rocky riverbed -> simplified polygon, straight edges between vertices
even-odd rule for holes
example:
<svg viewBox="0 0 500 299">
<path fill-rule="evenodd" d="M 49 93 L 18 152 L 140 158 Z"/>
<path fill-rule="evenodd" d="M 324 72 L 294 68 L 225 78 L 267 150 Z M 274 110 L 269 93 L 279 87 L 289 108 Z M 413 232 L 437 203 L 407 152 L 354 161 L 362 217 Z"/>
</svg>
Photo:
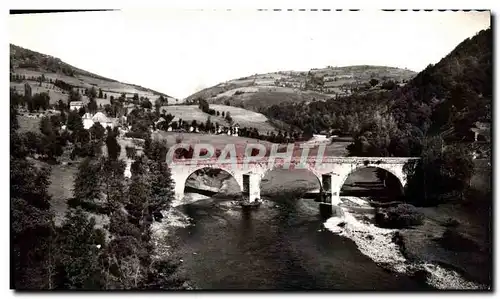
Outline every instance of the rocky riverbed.
<svg viewBox="0 0 500 299">
<path fill-rule="evenodd" d="M 381 228 L 375 225 L 373 219 L 375 208 L 371 212 L 368 203 L 350 198 L 345 198 L 343 205 L 344 216 L 342 218 L 334 217 L 327 220 L 325 224 L 326 228 L 335 233 L 353 240 L 357 245 L 359 250 L 382 266 L 392 271 L 411 275 L 437 289 L 453 289 L 457 290 L 474 289 L 489 289 L 491 285 L 491 255 L 484 251 L 457 251 L 444 248 L 439 241 L 446 229 L 437 220 L 430 217 L 431 213 L 437 209 L 445 210 L 445 207 L 420 209 L 425 213 L 424 225 L 409 229 L 391 229 Z"/>
</svg>

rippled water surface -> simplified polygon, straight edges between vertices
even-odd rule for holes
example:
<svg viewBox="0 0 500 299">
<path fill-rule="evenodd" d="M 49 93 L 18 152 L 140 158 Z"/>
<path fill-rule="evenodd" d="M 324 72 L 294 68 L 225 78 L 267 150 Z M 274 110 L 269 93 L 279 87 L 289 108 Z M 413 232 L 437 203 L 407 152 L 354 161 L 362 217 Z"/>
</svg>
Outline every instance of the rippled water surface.
<svg viewBox="0 0 500 299">
<path fill-rule="evenodd" d="M 339 290 L 411 290 L 424 289 L 428 286 L 419 284 L 408 276 L 383 269 L 368 257 L 360 252 L 353 240 L 334 234 L 324 228 L 325 219 L 320 217 L 318 204 L 310 199 L 281 198 L 277 197 L 265 202 L 258 210 L 244 211 L 230 201 L 209 199 L 178 207 L 178 209 L 191 218 L 191 225 L 177 230 L 172 236 L 175 242 L 174 253 L 177 258 L 182 260 L 182 268 L 196 288 L 205 289 L 265 289 L 288 290 L 296 289 Z"/>
</svg>

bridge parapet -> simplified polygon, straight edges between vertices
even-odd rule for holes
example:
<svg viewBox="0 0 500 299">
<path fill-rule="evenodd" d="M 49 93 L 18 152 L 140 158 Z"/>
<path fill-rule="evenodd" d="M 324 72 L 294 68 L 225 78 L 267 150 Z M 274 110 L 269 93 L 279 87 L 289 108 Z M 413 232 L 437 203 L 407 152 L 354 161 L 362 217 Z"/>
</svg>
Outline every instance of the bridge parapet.
<svg viewBox="0 0 500 299">
<path fill-rule="evenodd" d="M 292 165 L 298 165 L 302 163 L 311 165 L 324 164 L 403 164 L 409 161 L 415 161 L 421 159 L 418 157 L 324 157 L 322 160 L 315 157 L 309 157 L 303 160 L 299 157 L 292 157 L 289 163 Z M 272 162 L 275 165 L 280 165 L 288 163 L 287 159 L 279 158 L 270 159 L 269 157 L 264 157 L 258 160 L 246 159 L 242 157 L 239 157 L 234 160 L 219 160 L 218 158 L 202 159 L 181 159 L 172 161 L 170 165 L 199 165 L 197 166 L 205 165 L 209 166 L 220 165 L 244 164 L 251 165 L 266 165 Z"/>
</svg>

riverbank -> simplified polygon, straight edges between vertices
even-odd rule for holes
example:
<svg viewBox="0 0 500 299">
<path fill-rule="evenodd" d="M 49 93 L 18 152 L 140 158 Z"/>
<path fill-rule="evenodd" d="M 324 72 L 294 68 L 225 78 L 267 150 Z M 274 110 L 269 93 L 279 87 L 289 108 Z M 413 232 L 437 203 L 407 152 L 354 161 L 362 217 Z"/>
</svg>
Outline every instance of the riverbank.
<svg viewBox="0 0 500 299">
<path fill-rule="evenodd" d="M 348 207 L 343 207 L 344 213 L 344 218 L 334 217 L 327 220 L 324 225 L 329 231 L 352 240 L 356 243 L 359 250 L 382 267 L 394 272 L 407 274 L 437 289 L 456 290 L 465 290 L 476 289 L 485 290 L 490 288 L 492 282 L 486 278 L 492 276 L 485 266 L 491 267 L 491 259 L 489 263 L 483 254 L 483 262 L 474 266 L 474 262 L 478 261 L 476 252 L 462 252 L 462 256 L 458 257 L 456 253 L 439 247 L 440 246 L 436 241 L 437 236 L 441 236 L 444 230 L 441 225 L 437 225 L 434 218 L 426 218 L 423 225 L 415 229 L 400 229 L 402 230 L 379 228 L 372 223 L 372 218 L 366 215 L 366 206 L 363 213 L 359 213 Z M 439 208 L 426 208 L 426 216 L 438 213 L 442 214 L 441 218 L 448 217 L 445 207 Z"/>
<path fill-rule="evenodd" d="M 426 216 L 423 225 L 410 229 L 404 229 L 400 231 L 401 241 L 404 246 L 404 256 L 411 261 L 430 261 L 448 269 L 452 269 L 468 280 L 479 284 L 492 285 L 492 261 L 491 226 L 490 217 L 486 216 L 481 217 L 478 212 L 481 208 L 476 206 L 472 207 L 466 203 L 450 203 L 430 208 L 418 208 Z"/>
</svg>

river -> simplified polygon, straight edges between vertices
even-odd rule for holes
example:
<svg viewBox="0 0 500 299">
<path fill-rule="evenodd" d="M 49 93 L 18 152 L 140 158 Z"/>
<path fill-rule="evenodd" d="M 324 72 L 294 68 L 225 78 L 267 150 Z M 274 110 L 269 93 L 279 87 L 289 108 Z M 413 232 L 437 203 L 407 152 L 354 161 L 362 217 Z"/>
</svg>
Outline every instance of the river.
<svg viewBox="0 0 500 299">
<path fill-rule="evenodd" d="M 379 228 L 367 221 L 366 217 L 372 215 L 367 202 L 355 197 L 342 197 L 344 216 L 326 219 L 320 216 L 318 202 L 293 193 L 300 189 L 314 191 L 320 187 L 314 175 L 294 171 L 290 172 L 277 170 L 272 172 L 263 179 L 261 186 L 264 202 L 255 210 L 243 210 L 233 197 L 220 195 L 212 197 L 189 192 L 187 187 L 184 200 L 172 209 L 162 230 L 167 239 L 162 239 L 156 244 L 167 246 L 166 251 L 181 262 L 180 272 L 189 279 L 189 284 L 197 290 L 348 290 L 352 291 L 373 290 L 399 291 L 441 289 L 475 289 L 484 287 L 465 280 L 457 273 L 433 264 L 409 264 L 401 253 L 398 246 L 392 242 L 393 230 Z M 223 176 L 215 180 L 214 186 L 228 194 L 229 190 L 239 190 L 236 181 Z M 372 181 L 376 179 L 372 169 L 359 172 L 347 178 L 345 186 L 357 181 Z M 408 274 L 422 269 L 430 275 L 424 279 L 417 279 Z M 345 226 L 339 227 L 339 222 L 344 222 Z M 357 205 L 356 209 L 349 208 Z"/>
<path fill-rule="evenodd" d="M 325 220 L 319 216 L 318 205 L 314 200 L 275 196 L 262 204 L 258 209 L 249 211 L 243 210 L 230 200 L 210 198 L 175 208 L 190 218 L 188 226 L 178 229 L 170 236 L 174 256 L 182 261 L 181 269 L 189 278 L 192 285 L 198 289 L 208 289 L 255 290 L 259 289 L 290 290 L 421 290 L 430 288 L 403 274 L 386 270 L 358 250 L 356 243 L 348 238 L 333 233 L 324 227 Z"/>
</svg>

